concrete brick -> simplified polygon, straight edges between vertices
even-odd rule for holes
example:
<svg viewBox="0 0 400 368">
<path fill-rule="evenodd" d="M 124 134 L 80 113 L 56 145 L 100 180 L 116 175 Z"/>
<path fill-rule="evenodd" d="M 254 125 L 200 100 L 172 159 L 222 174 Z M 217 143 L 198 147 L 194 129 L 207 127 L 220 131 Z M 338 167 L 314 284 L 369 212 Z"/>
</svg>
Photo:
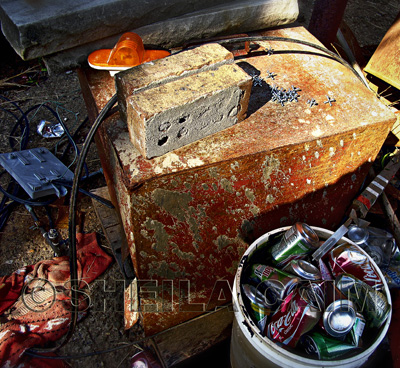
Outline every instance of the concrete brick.
<svg viewBox="0 0 400 368">
<path fill-rule="evenodd" d="M 247 109 L 253 79 L 238 66 L 234 64 L 227 64 L 214 69 L 194 74 L 149 89 L 145 89 L 135 93 L 127 99 L 127 119 L 130 138 L 132 142 L 143 156 L 149 159 L 166 153 L 229 127 L 244 119 Z"/>
<path fill-rule="evenodd" d="M 188 50 L 174 54 L 169 57 L 157 60 L 151 63 L 147 63 L 116 74 L 115 79 L 118 99 L 118 103 L 121 119 L 127 122 L 126 109 L 126 99 L 136 91 L 145 88 L 149 88 L 192 74 L 226 63 L 233 63 L 233 54 L 222 46 L 215 43 L 210 43 Z"/>
</svg>

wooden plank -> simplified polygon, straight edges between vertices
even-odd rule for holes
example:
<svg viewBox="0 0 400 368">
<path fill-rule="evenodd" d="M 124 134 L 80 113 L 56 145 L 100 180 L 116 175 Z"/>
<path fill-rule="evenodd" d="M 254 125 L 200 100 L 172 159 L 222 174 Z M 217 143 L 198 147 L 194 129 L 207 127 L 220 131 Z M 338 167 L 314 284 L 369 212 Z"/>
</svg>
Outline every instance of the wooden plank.
<svg viewBox="0 0 400 368">
<path fill-rule="evenodd" d="M 154 340 L 161 358 L 167 367 L 171 367 L 186 360 L 204 352 L 216 345 L 230 338 L 234 313 L 230 304 L 215 311 L 199 317 L 171 328 L 156 336 Z"/>
<path fill-rule="evenodd" d="M 128 247 L 125 234 L 118 215 L 116 211 L 107 207 L 94 199 L 92 199 L 93 206 L 102 228 L 105 236 L 113 252 L 113 254 L 119 266 L 121 271 L 126 279 L 131 280 L 134 276 L 132 267 L 130 267 L 131 260 L 124 255 L 123 249 L 128 249 Z M 92 190 L 93 193 L 103 198 L 110 200 L 109 192 L 107 187 L 103 187 Z"/>
</svg>

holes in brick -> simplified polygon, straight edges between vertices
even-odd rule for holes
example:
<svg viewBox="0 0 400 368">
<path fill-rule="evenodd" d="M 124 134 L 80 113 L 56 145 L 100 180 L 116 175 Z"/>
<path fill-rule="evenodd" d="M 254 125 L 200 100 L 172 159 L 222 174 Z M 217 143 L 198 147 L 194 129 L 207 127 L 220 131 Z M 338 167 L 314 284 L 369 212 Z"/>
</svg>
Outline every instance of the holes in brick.
<svg viewBox="0 0 400 368">
<path fill-rule="evenodd" d="M 161 123 L 159 127 L 159 131 L 163 132 L 168 130 L 171 126 L 171 123 L 168 121 Z"/>
<path fill-rule="evenodd" d="M 168 139 L 168 136 L 167 136 L 160 138 L 158 142 L 158 145 L 161 146 L 165 145 Z"/>
<path fill-rule="evenodd" d="M 178 132 L 177 137 L 180 138 L 186 135 L 187 135 L 188 131 L 189 130 L 185 127 L 182 127 Z"/>
<path fill-rule="evenodd" d="M 181 117 L 178 122 L 179 124 L 183 124 L 182 123 L 186 122 L 187 118 L 188 117 Z"/>
</svg>

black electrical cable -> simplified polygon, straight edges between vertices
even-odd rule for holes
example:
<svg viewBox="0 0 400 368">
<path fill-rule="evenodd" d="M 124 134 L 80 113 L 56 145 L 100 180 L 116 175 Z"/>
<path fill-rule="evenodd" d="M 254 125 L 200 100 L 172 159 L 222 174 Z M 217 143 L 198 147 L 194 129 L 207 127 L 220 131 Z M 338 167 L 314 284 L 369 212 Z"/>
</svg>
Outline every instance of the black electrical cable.
<svg viewBox="0 0 400 368">
<path fill-rule="evenodd" d="M 226 44 L 230 44 L 244 42 L 270 41 L 286 42 L 300 44 L 314 48 L 323 52 L 327 54 L 334 59 L 351 70 L 364 85 L 369 89 L 370 88 L 363 78 L 359 74 L 348 62 L 341 57 L 335 53 L 322 46 L 310 42 L 297 39 L 283 37 L 271 36 L 248 36 L 246 37 L 240 37 L 222 40 L 214 41 L 223 45 Z M 299 50 L 300 53 L 303 50 Z"/>
<path fill-rule="evenodd" d="M 83 194 L 84 194 L 96 200 L 102 204 L 106 206 L 111 209 L 113 209 L 115 208 L 111 202 L 112 201 L 110 201 L 99 196 L 93 193 L 91 193 L 81 188 L 77 189 Z M 62 185 L 69 188 L 72 188 L 72 182 L 61 180 L 53 180 L 52 183 Z"/>
<path fill-rule="evenodd" d="M 77 261 L 76 232 L 76 209 L 79 180 L 90 145 L 98 128 L 108 112 L 117 101 L 117 97 L 115 94 L 106 104 L 97 117 L 87 135 L 76 165 L 74 174 L 74 178 L 71 191 L 69 217 L 69 256 L 70 272 L 71 294 L 71 319 L 67 333 L 61 343 L 55 347 L 45 349 L 33 348 L 29 349 L 29 352 L 38 353 L 43 353 L 56 352 L 69 341 L 73 334 L 77 323 L 79 302 L 78 304 L 78 294 L 79 286 L 78 282 Z"/>
<path fill-rule="evenodd" d="M 72 136 L 73 139 L 75 139 L 80 130 L 88 123 L 89 119 L 87 116 L 79 125 L 75 131 Z M 68 143 L 63 152 L 61 155 L 61 160 L 65 157 L 68 151 L 71 146 L 71 142 L 69 140 Z"/>
</svg>

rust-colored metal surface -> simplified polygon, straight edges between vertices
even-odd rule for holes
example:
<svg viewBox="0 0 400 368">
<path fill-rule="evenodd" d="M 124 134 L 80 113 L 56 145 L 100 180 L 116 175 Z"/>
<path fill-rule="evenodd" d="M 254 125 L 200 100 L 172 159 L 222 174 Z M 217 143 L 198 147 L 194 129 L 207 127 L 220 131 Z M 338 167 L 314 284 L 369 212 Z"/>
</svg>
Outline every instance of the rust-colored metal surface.
<svg viewBox="0 0 400 368">
<path fill-rule="evenodd" d="M 139 282 L 138 289 L 144 311 L 142 315 L 145 332 L 151 335 L 230 301 L 230 289 L 238 260 L 250 243 L 265 232 L 300 221 L 330 229 L 337 227 L 360 187 L 395 119 L 394 115 L 344 66 L 309 47 L 283 42 L 264 42 L 261 46 L 275 50 L 272 55 L 260 53 L 238 60 L 238 64 L 251 75 L 258 75 L 260 79 L 253 86 L 247 119 L 230 128 L 152 160 L 143 159 L 130 142 L 127 127 L 116 114 L 104 123 L 97 138 L 97 143 L 112 199 L 119 208 L 130 251 Z M 87 75 L 89 88 L 98 108 L 102 108 L 113 92 L 113 80 L 107 75 L 91 71 Z M 285 89 L 300 88 L 298 102 L 279 103 L 272 101 L 270 85 Z M 266 34 L 318 42 L 303 27 L 271 31 Z M 318 105 L 311 107 L 306 101 L 316 99 Z M 327 95 L 336 101 L 329 104 Z M 276 74 L 273 81 L 270 73 Z"/>
<path fill-rule="evenodd" d="M 372 56 L 364 70 L 400 90 L 400 12 L 394 23 L 387 32 L 376 50 Z"/>
</svg>

